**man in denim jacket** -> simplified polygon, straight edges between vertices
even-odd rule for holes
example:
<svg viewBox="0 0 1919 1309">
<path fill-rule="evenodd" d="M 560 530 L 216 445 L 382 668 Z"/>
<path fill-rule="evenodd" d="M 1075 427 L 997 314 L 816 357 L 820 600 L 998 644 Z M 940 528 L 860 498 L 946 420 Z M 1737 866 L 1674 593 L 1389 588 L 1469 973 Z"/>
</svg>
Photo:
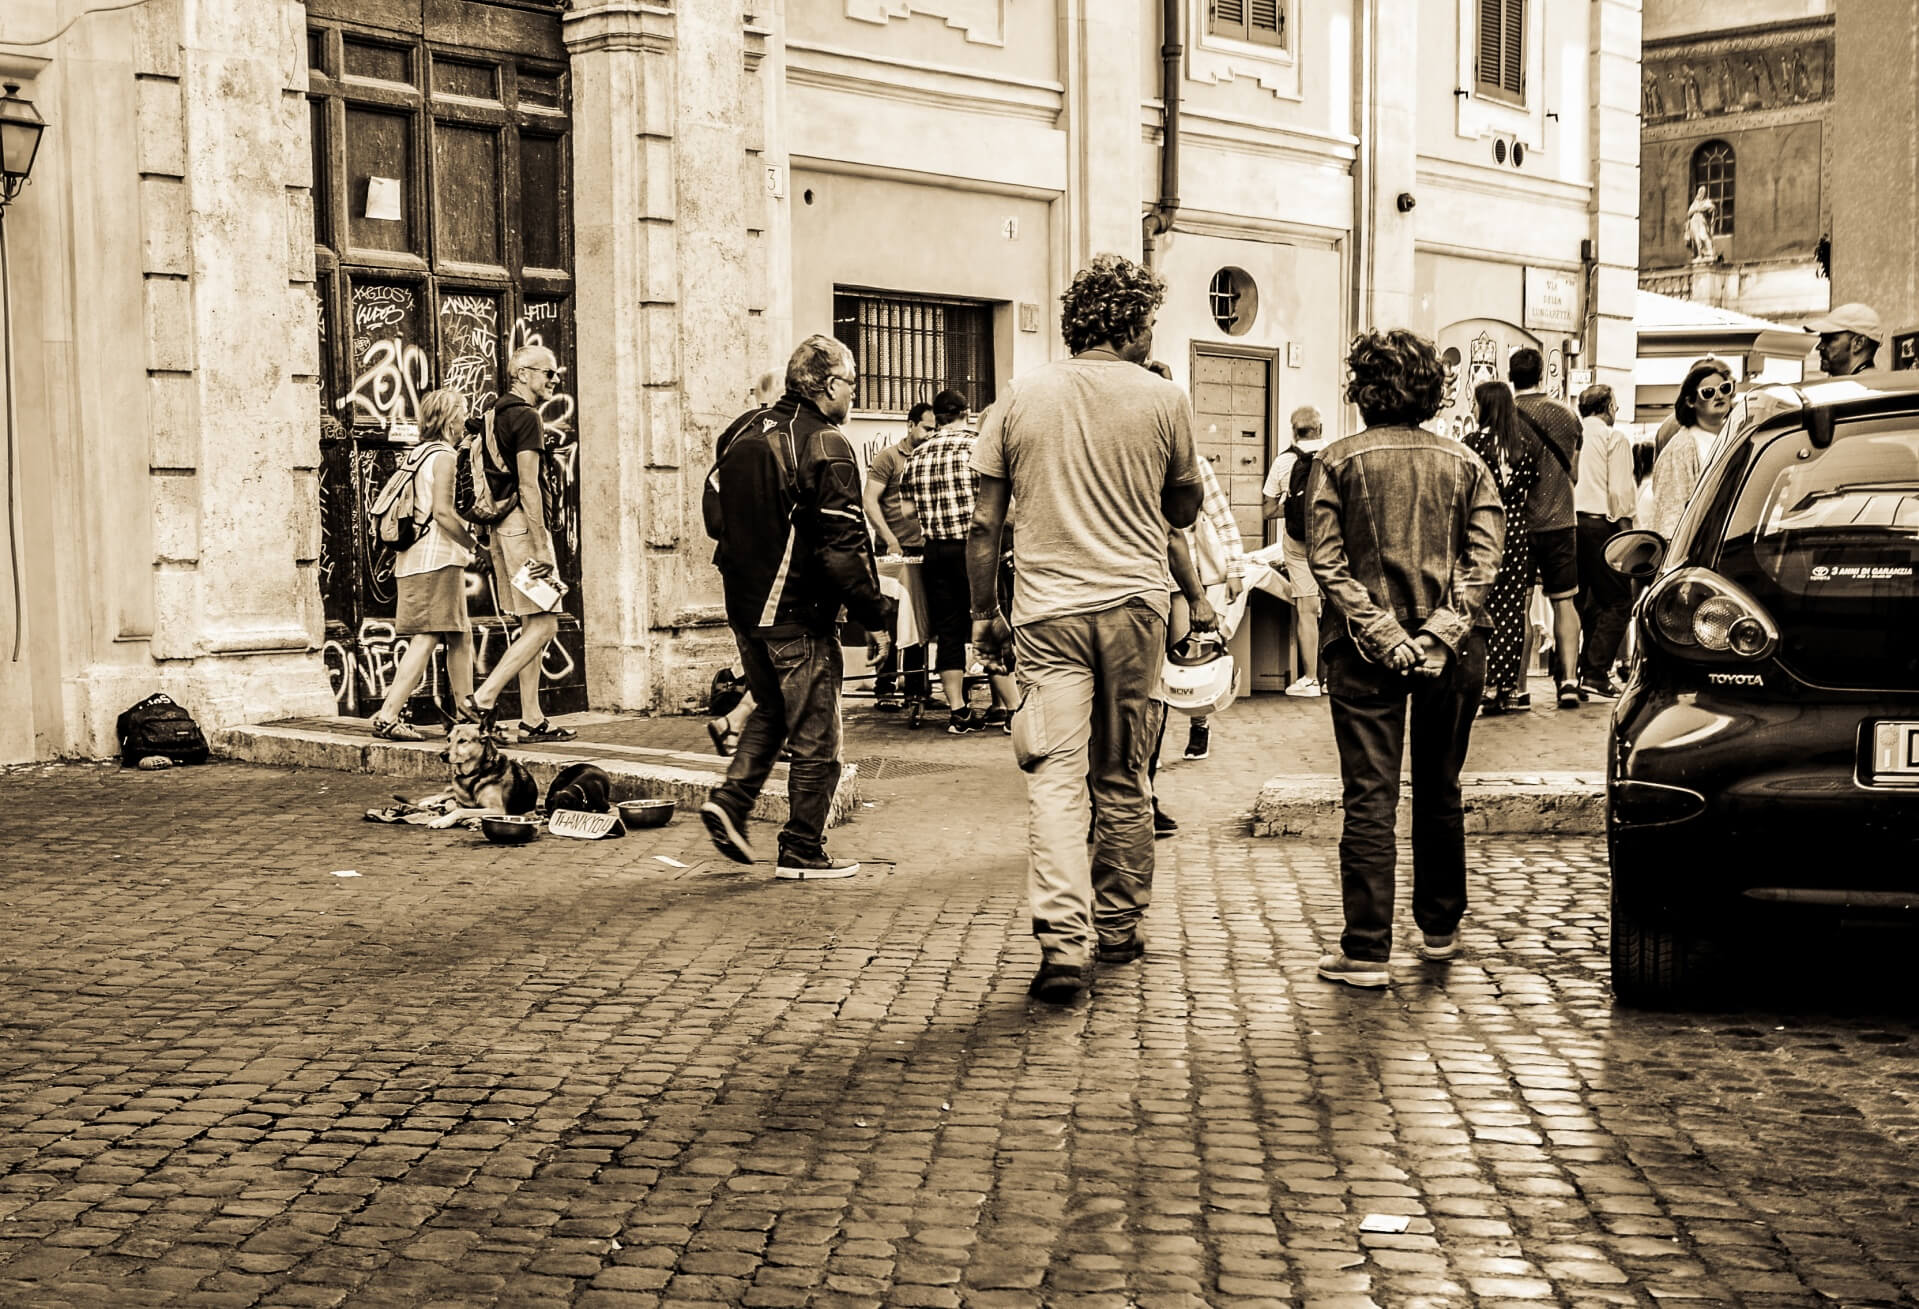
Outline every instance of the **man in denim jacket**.
<svg viewBox="0 0 1919 1309">
<path fill-rule="evenodd" d="M 1334 612 L 1325 629 L 1321 666 L 1341 762 L 1345 816 L 1340 851 L 1345 928 L 1338 951 L 1319 960 L 1320 977 L 1366 987 L 1387 986 L 1395 887 L 1395 817 L 1410 701 L 1415 920 L 1423 936 L 1417 953 L 1427 960 L 1451 959 L 1466 898 L 1461 770 L 1485 676 L 1485 599 L 1500 564 L 1506 524 L 1495 480 L 1478 456 L 1459 441 L 1420 430 L 1441 404 L 1445 372 L 1430 342 L 1406 330 L 1359 336 L 1349 353 L 1347 399 L 1357 406 L 1367 427 L 1326 447 L 1308 485 L 1308 550 L 1311 569 Z"/>
</svg>

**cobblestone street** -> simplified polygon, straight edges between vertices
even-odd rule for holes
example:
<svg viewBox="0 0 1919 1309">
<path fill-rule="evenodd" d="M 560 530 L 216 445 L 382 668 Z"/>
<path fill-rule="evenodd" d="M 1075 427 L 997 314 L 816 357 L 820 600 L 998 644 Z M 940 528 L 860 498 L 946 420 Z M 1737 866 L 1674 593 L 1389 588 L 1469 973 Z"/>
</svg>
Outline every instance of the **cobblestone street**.
<svg viewBox="0 0 1919 1309">
<path fill-rule="evenodd" d="M 4 775 L 15 823 L 0 892 L 0 1304 L 19 1305 L 1137 1306 L 1618 1304 L 1895 1305 L 1918 1297 L 1919 1033 L 1906 937 L 1797 941 L 1746 969 L 1740 1008 L 1692 1016 L 1614 1012 L 1606 983 L 1604 846 L 1596 840 L 1477 840 L 1464 956 L 1449 966 L 1399 961 L 1392 991 L 1366 994 L 1317 981 L 1312 965 L 1339 933 L 1334 849 L 1252 837 L 1197 764 L 1171 770 L 1167 792 L 1186 832 L 1162 845 L 1147 958 L 1102 972 L 1093 998 L 1063 1012 L 1030 1003 L 1019 786 L 998 739 L 955 743 L 979 762 L 893 801 L 880 781 L 833 847 L 867 862 L 852 882 L 796 885 L 716 860 L 692 816 L 618 841 L 493 848 L 475 835 L 361 823 L 395 787 L 379 777 L 224 765 L 152 775 L 88 767 L 17 770 Z"/>
</svg>

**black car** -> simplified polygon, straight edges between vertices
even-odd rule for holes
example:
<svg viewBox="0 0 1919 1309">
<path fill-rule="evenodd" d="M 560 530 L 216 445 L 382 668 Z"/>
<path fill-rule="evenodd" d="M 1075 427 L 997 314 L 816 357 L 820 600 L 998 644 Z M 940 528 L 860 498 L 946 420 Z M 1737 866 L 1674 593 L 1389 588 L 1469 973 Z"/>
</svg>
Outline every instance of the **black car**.
<svg viewBox="0 0 1919 1309">
<path fill-rule="evenodd" d="M 1608 547 L 1608 560 L 1645 585 L 1633 611 L 1626 687 L 1614 710 L 1607 773 L 1607 825 L 1611 873 L 1611 971 L 1615 997 L 1624 1004 L 1677 1003 L 1701 981 L 1712 952 L 1736 949 L 1755 914 L 1896 915 L 1919 908 L 1919 372 L 1881 372 L 1794 387 L 1763 386 L 1743 396 L 1669 544 L 1650 532 L 1626 532 Z"/>
</svg>

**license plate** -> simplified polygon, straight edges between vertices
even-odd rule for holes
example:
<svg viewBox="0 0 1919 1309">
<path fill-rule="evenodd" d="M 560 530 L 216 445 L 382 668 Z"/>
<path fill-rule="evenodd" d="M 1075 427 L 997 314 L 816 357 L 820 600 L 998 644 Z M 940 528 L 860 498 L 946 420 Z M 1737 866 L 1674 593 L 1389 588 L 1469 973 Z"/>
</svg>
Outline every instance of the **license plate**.
<svg viewBox="0 0 1919 1309">
<path fill-rule="evenodd" d="M 1883 721 L 1874 724 L 1873 773 L 1875 777 L 1894 777 L 1919 781 L 1919 722 L 1905 721 Z"/>
</svg>

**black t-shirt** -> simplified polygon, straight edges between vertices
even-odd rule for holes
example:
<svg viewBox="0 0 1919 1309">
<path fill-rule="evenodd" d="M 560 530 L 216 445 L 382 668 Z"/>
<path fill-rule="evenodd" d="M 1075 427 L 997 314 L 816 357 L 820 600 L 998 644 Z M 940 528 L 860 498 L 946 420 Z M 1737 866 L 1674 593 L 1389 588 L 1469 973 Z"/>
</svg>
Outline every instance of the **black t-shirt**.
<svg viewBox="0 0 1919 1309">
<path fill-rule="evenodd" d="M 504 468 L 489 471 L 490 489 L 495 498 L 503 498 L 518 490 L 518 454 L 524 450 L 544 455 L 544 430 L 536 410 L 518 395 L 508 392 L 497 401 L 494 410 L 494 441 Z"/>
</svg>

